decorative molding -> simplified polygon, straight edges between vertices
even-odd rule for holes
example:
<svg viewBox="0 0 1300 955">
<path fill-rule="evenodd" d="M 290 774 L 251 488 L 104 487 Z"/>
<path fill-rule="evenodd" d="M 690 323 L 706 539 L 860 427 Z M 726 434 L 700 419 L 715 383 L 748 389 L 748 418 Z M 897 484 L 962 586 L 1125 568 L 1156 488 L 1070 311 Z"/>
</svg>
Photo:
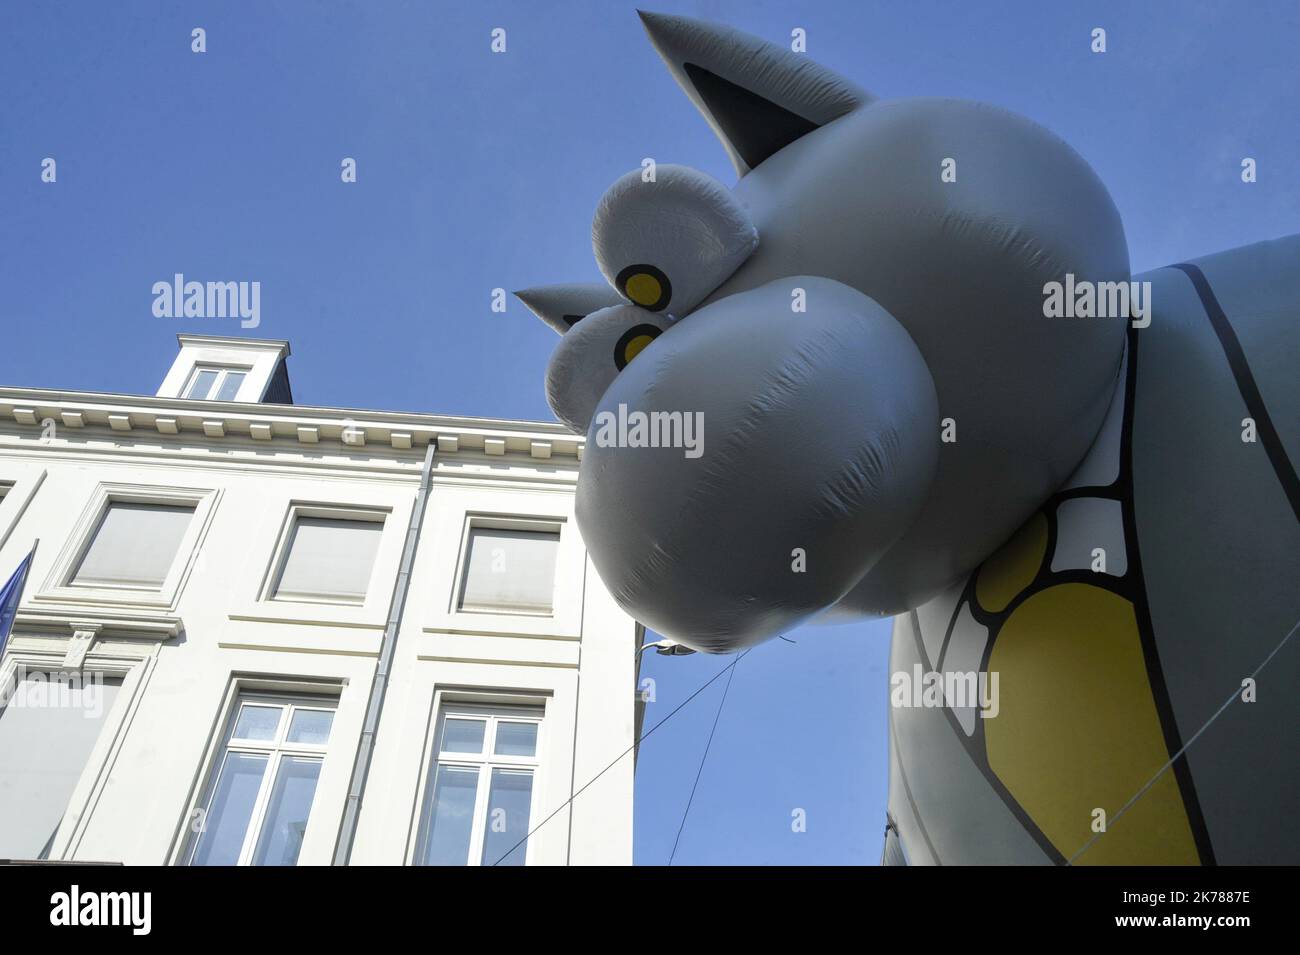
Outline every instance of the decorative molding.
<svg viewBox="0 0 1300 955">
<path fill-rule="evenodd" d="M 87 621 L 75 621 L 70 623 L 73 633 L 68 645 L 62 665 L 65 670 L 81 670 L 87 654 L 96 638 L 103 629 L 103 624 L 99 622 Z"/>
<path fill-rule="evenodd" d="M 464 657 L 431 655 L 417 655 L 417 660 L 429 662 L 460 664 L 475 664 L 495 666 L 510 666 L 540 668 L 554 668 L 578 670 L 580 664 L 563 661 L 541 661 L 533 659 L 505 659 L 481 657 Z"/>
<path fill-rule="evenodd" d="M 385 628 L 385 621 L 379 619 L 365 620 L 341 619 L 320 614 L 315 616 L 304 614 L 296 614 L 274 615 L 270 613 L 233 612 L 226 615 L 230 621 L 241 622 L 284 624 L 297 627 L 324 627 L 373 631 L 382 632 Z M 325 605 L 330 609 L 339 610 L 339 606 Z"/>
<path fill-rule="evenodd" d="M 536 462 L 579 457 L 585 438 L 555 423 L 454 417 L 402 412 L 364 412 L 350 410 L 175 398 L 114 395 L 0 387 L 0 421 L 11 417 L 18 425 L 37 426 L 45 417 L 61 418 L 69 428 L 90 429 L 103 428 L 123 433 L 148 429 L 163 435 L 194 435 L 210 441 L 259 442 L 290 442 L 302 445 L 338 441 L 345 449 L 379 445 L 397 452 L 418 452 L 425 444 L 436 441 L 440 454 L 484 454 L 494 457 L 517 455 Z"/>
<path fill-rule="evenodd" d="M 298 653 L 333 656 L 362 657 L 378 658 L 380 654 L 379 635 L 374 635 L 370 641 L 371 645 L 360 645 L 357 640 L 347 644 L 339 643 L 327 645 L 296 640 L 275 641 L 264 638 L 250 641 L 224 640 L 218 641 L 217 647 L 224 649 Z"/>
<path fill-rule="evenodd" d="M 421 633 L 481 637 L 504 637 L 534 640 L 579 643 L 582 638 L 581 632 L 570 633 L 542 630 L 532 632 L 493 626 L 489 623 L 485 623 L 477 629 L 467 626 L 426 625 L 421 627 Z M 494 620 L 511 616 L 507 614 L 492 615 Z M 538 615 L 535 619 L 542 620 L 552 620 L 549 616 Z M 482 614 L 485 618 L 490 615 Z"/>
<path fill-rule="evenodd" d="M 177 636 L 183 628 L 182 618 L 173 615 L 130 613 L 79 607 L 72 608 L 20 606 L 15 619 L 14 628 L 48 634 L 71 635 L 74 639 L 80 634 L 92 634 L 95 639 L 107 637 L 150 640 L 161 642 Z"/>
</svg>

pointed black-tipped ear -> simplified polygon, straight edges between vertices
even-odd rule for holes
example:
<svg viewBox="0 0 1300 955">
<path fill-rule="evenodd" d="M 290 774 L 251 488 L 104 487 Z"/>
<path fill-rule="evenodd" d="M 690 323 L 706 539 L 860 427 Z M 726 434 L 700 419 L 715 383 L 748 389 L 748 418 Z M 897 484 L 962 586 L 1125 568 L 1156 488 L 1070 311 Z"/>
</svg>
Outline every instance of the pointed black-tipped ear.
<svg viewBox="0 0 1300 955">
<path fill-rule="evenodd" d="M 585 316 L 601 309 L 626 302 L 608 283 L 576 283 L 532 288 L 514 292 L 515 296 L 530 310 L 558 333 L 563 335 Z"/>
<path fill-rule="evenodd" d="M 652 42 L 678 82 L 719 136 L 741 177 L 772 154 L 811 131 L 873 101 L 875 97 L 802 55 L 734 29 L 689 18 L 638 11 Z"/>
</svg>

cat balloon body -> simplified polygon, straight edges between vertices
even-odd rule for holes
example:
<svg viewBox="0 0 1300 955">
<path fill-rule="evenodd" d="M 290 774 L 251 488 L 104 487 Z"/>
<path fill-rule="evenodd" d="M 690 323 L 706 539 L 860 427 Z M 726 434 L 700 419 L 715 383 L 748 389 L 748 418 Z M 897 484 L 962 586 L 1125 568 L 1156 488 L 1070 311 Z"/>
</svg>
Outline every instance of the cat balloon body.
<svg viewBox="0 0 1300 955">
<path fill-rule="evenodd" d="M 605 284 L 550 286 L 517 294 L 562 336 L 545 375 L 548 399 L 560 420 L 588 436 L 578 487 L 577 518 L 595 567 L 619 603 L 647 627 L 704 652 L 732 652 L 809 621 L 893 615 L 890 796 L 885 861 L 921 863 L 1300 862 L 1298 739 L 1300 642 L 1285 639 L 1300 617 L 1299 385 L 1300 236 L 1271 241 L 1132 277 L 1121 219 L 1104 186 L 1080 155 L 1042 126 L 991 105 L 954 99 L 878 99 L 810 59 L 731 29 L 680 17 L 641 14 L 653 45 L 726 147 L 740 178 L 733 189 L 690 167 L 664 164 L 620 178 L 597 204 L 591 240 Z"/>
</svg>

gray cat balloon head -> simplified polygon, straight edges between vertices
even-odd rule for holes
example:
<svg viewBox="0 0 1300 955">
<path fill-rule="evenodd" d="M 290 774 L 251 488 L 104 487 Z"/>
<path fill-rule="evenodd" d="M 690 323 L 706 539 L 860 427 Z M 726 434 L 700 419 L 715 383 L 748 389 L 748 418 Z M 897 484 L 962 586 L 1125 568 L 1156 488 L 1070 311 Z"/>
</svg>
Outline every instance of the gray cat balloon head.
<svg viewBox="0 0 1300 955">
<path fill-rule="evenodd" d="M 651 40 L 678 82 L 719 136 L 741 178 L 733 189 L 685 165 L 652 164 L 619 179 L 596 205 L 592 249 L 606 284 L 554 286 L 518 293 L 527 306 L 563 335 L 546 371 L 546 396 L 559 419 L 588 437 L 577 493 L 577 519 L 599 575 L 621 605 L 647 627 L 698 649 L 720 652 L 763 640 L 820 614 L 842 617 L 891 614 L 914 608 L 982 562 L 1069 476 L 1095 437 L 1112 394 L 1123 349 L 1126 318 L 1046 318 L 1044 290 L 1052 282 L 1119 283 L 1129 280 L 1128 250 L 1118 214 L 1104 186 L 1081 157 L 1056 136 L 1028 120 L 987 104 L 949 99 L 878 100 L 810 59 L 734 30 L 682 17 L 641 14 Z"/>
</svg>

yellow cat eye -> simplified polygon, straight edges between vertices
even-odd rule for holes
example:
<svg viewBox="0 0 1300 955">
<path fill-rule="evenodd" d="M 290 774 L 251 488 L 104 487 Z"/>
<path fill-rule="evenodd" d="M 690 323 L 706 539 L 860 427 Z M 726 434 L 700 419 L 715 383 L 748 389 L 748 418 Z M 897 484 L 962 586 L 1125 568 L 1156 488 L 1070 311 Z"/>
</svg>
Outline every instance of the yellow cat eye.
<svg viewBox="0 0 1300 955">
<path fill-rule="evenodd" d="M 619 291 L 634 303 L 650 311 L 659 311 L 666 307 L 671 297 L 671 285 L 666 275 L 659 269 L 651 265 L 643 264 L 636 264 L 621 270 L 616 279 L 616 285 Z"/>
<path fill-rule="evenodd" d="M 622 335 L 615 346 L 614 359 L 617 368 L 621 371 L 652 341 L 661 334 L 661 330 L 653 325 L 643 324 L 632 327 Z"/>
</svg>

